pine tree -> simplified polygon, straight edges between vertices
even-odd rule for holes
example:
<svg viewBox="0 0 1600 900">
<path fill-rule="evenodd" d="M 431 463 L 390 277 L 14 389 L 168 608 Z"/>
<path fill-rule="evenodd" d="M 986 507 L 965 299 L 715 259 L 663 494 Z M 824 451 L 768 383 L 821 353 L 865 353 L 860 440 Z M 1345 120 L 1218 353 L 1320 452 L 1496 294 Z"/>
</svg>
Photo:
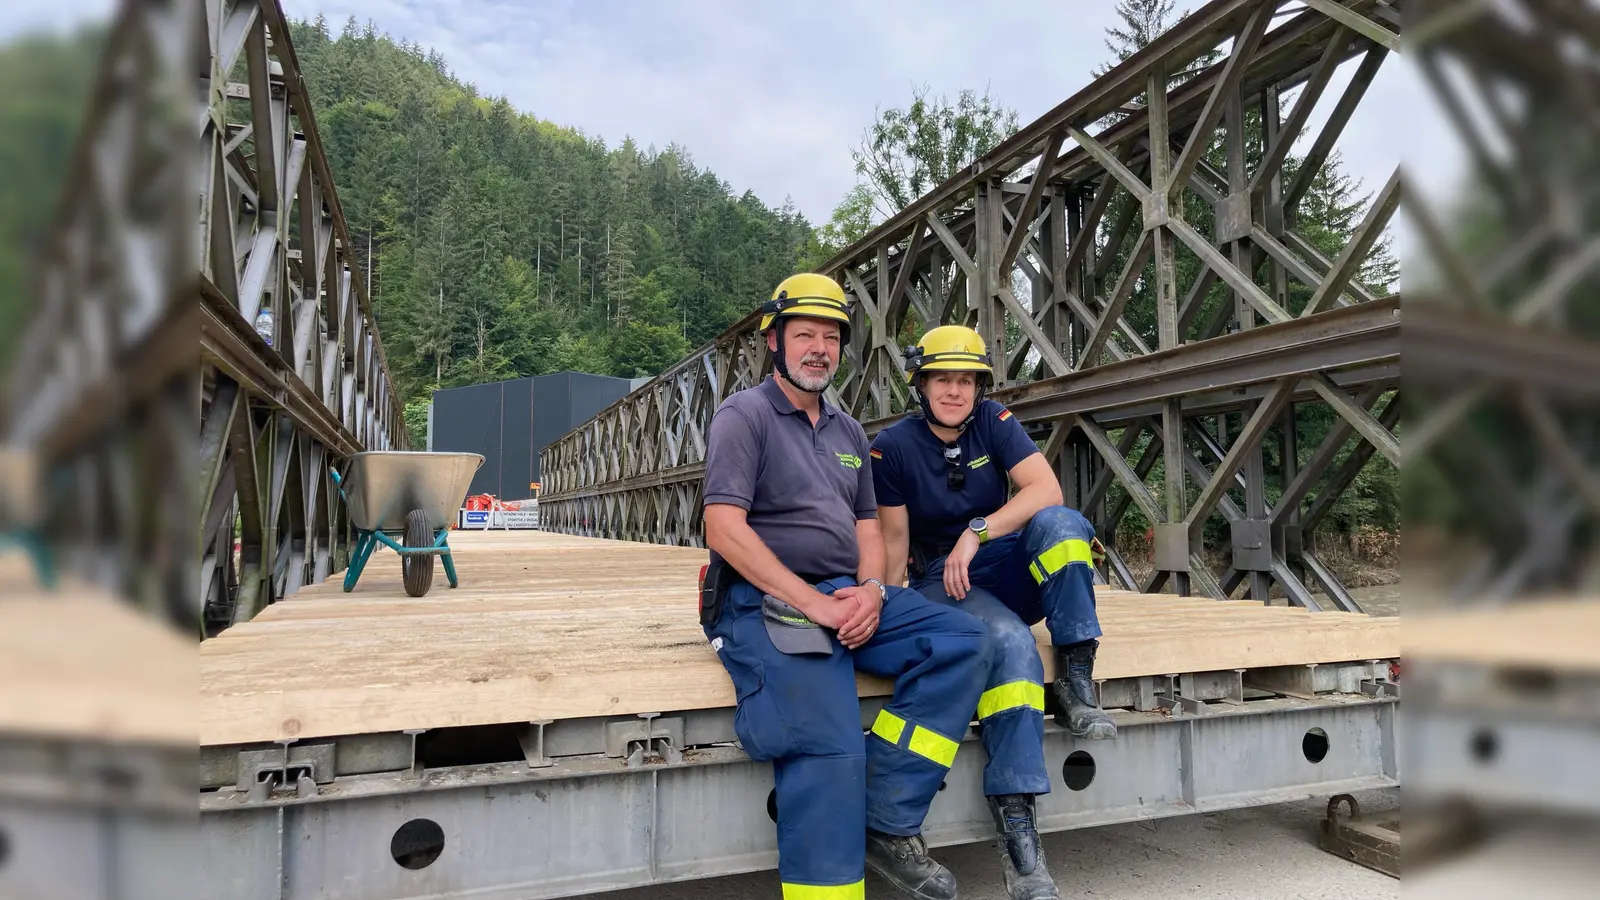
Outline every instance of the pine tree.
<svg viewBox="0 0 1600 900">
<path fill-rule="evenodd" d="M 1115 11 L 1124 24 L 1107 28 L 1104 43 L 1113 56 L 1115 61 L 1102 63 L 1092 71 L 1096 78 L 1102 76 L 1152 42 L 1189 13 L 1177 10 L 1173 0 L 1118 0 Z M 1214 49 L 1198 56 L 1183 71 L 1167 73 L 1169 86 L 1183 83 L 1206 67 L 1216 62 L 1220 54 Z M 1116 113 L 1106 117 L 1103 123 L 1112 124 L 1121 120 L 1126 114 Z M 1141 95 L 1134 100 L 1135 106 L 1143 106 L 1146 99 Z"/>
<path fill-rule="evenodd" d="M 1359 225 L 1374 197 L 1374 192 L 1362 192 L 1357 179 L 1342 172 L 1342 155 L 1336 149 L 1312 179 L 1296 210 L 1294 227 L 1328 258 L 1335 258 Z M 1399 277 L 1399 263 L 1393 254 L 1391 233 L 1386 231 L 1375 244 L 1355 279 L 1379 296 L 1393 292 Z M 1286 162 L 1284 180 L 1291 181 L 1299 168 L 1301 160 L 1292 158 Z"/>
<path fill-rule="evenodd" d="M 1105 45 L 1115 58 L 1115 62 L 1103 63 L 1093 71 L 1098 78 L 1155 40 L 1175 22 L 1183 18 L 1184 13 L 1177 13 L 1174 0 L 1117 0 L 1115 11 L 1123 25 L 1106 28 Z"/>
</svg>

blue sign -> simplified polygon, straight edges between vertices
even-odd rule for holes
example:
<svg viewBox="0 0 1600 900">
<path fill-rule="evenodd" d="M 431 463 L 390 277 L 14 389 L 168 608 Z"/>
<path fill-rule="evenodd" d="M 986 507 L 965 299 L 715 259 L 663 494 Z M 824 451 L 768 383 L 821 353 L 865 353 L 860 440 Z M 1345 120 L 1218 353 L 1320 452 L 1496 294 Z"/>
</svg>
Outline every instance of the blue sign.
<svg viewBox="0 0 1600 900">
<path fill-rule="evenodd" d="M 466 523 L 473 524 L 484 524 L 488 523 L 489 511 L 466 511 Z"/>
</svg>

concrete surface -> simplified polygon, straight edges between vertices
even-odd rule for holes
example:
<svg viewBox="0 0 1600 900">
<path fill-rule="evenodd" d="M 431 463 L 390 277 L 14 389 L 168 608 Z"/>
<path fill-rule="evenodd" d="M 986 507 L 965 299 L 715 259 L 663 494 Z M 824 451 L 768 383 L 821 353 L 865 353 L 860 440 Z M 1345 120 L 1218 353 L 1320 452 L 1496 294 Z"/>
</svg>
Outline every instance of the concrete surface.
<svg viewBox="0 0 1600 900">
<path fill-rule="evenodd" d="M 1047 859 L 1063 898 L 1115 898 L 1119 900 L 1176 900 L 1180 898 L 1217 898 L 1221 900 L 1356 900 L 1399 898 L 1400 881 L 1326 853 L 1316 845 L 1316 827 L 1327 801 L 1318 800 L 1053 833 L 1044 837 Z M 775 900 L 781 894 L 775 871 L 593 895 L 600 900 Z M 997 852 L 989 842 L 936 849 L 933 854 L 957 875 L 961 900 L 1005 900 Z M 1395 809 L 1399 804 L 1398 789 L 1357 794 L 1364 813 Z M 904 895 L 869 873 L 867 900 L 900 900 Z"/>
<path fill-rule="evenodd" d="M 1485 838 L 1425 866 L 1406 865 L 1406 900 L 1593 900 L 1600 892 L 1600 855 L 1600 822 L 1563 817 L 1531 815 L 1506 817 L 1504 813 L 1492 813 Z"/>
</svg>

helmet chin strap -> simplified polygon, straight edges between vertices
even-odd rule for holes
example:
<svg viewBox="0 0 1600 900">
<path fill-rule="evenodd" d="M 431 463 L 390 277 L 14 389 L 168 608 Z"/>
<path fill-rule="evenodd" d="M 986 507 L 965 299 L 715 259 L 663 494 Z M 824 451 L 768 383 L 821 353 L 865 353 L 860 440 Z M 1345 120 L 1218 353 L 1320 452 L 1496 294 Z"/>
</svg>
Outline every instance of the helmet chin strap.
<svg viewBox="0 0 1600 900">
<path fill-rule="evenodd" d="M 922 383 L 927 375 L 919 375 L 916 380 L 915 392 L 925 416 L 929 421 L 942 427 L 952 428 L 959 433 L 963 433 L 976 416 L 976 411 L 983 401 L 986 388 L 987 379 L 981 376 L 976 379 L 977 383 L 973 402 L 968 414 L 958 426 L 946 426 L 933 412 L 930 400 L 922 388 Z"/>
</svg>

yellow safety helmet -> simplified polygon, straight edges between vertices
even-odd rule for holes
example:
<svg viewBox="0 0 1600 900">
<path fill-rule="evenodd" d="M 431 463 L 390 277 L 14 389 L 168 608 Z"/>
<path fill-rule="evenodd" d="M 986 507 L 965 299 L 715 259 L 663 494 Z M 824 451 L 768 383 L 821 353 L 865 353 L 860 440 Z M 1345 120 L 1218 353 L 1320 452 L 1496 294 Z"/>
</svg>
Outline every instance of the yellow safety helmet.
<svg viewBox="0 0 1600 900">
<path fill-rule="evenodd" d="M 906 348 L 904 355 L 907 380 L 925 415 L 930 420 L 937 421 L 927 397 L 919 389 L 918 376 L 941 371 L 970 372 L 977 373 L 977 385 L 972 409 L 956 430 L 963 430 L 974 418 L 994 377 L 991 359 L 985 341 L 974 329 L 958 325 L 938 326 L 924 334 L 917 345 Z"/>
<path fill-rule="evenodd" d="M 968 371 L 982 373 L 992 380 L 993 371 L 985 342 L 974 329 L 958 325 L 948 325 L 935 328 L 924 334 L 916 346 L 907 349 L 905 356 L 907 380 L 913 383 L 919 373 L 937 371 Z"/>
<path fill-rule="evenodd" d="M 789 276 L 778 285 L 768 302 L 760 308 L 763 313 L 759 330 L 763 334 L 776 323 L 787 317 L 804 317 L 824 319 L 839 323 L 841 341 L 846 344 L 850 339 L 850 302 L 839 283 L 830 277 L 815 273 L 800 273 Z M 820 393 L 802 385 L 789 374 L 784 344 L 784 332 L 782 328 L 777 331 L 774 364 L 777 373 L 801 390 L 813 393 Z"/>
<path fill-rule="evenodd" d="M 850 325 L 850 303 L 840 284 L 830 277 L 814 273 L 799 273 L 788 277 L 777 286 L 768 302 L 762 306 L 763 315 L 759 330 L 765 333 L 777 319 L 790 316 L 803 316 L 839 321 L 844 339 L 848 341 Z"/>
</svg>

